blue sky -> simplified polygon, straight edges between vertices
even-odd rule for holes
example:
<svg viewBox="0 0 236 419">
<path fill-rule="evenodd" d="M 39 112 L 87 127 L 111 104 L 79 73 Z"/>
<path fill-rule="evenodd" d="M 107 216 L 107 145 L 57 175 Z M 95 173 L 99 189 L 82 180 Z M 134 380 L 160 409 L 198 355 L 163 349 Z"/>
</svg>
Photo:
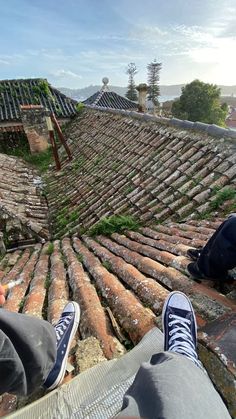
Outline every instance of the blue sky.
<svg viewBox="0 0 236 419">
<path fill-rule="evenodd" d="M 0 51 L 0 79 L 39 77 L 47 78 L 54 86 L 79 88 L 92 84 L 101 84 L 102 77 L 108 76 L 111 84 L 123 86 L 127 84 L 127 77 L 125 70 L 129 62 L 135 62 L 138 69 L 136 83 L 146 81 L 146 65 L 155 58 L 162 63 L 160 84 L 176 84 L 189 82 L 196 78 L 209 82 L 228 85 L 236 83 L 236 0 L 6 0 L 1 0 L 0 25 L 1 38 Z"/>
</svg>

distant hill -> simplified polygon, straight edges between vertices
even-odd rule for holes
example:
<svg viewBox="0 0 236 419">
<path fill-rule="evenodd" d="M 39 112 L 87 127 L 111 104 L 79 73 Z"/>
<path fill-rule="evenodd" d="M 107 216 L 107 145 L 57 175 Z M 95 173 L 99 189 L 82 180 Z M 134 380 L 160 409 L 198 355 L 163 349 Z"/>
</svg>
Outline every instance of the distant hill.
<svg viewBox="0 0 236 419">
<path fill-rule="evenodd" d="M 101 85 L 91 85 L 80 89 L 76 89 L 64 88 L 65 87 L 58 88 L 61 92 L 70 97 L 79 101 L 82 101 L 86 99 L 96 92 L 101 89 Z M 166 97 L 172 98 L 177 97 L 181 95 L 181 88 L 185 85 L 182 84 L 178 85 L 160 85 L 160 92 L 161 96 Z M 227 96 L 236 95 L 236 85 L 232 86 L 228 86 L 220 85 L 221 91 L 222 96 Z M 125 96 L 127 89 L 126 87 L 116 86 L 109 85 L 109 90 L 113 91 L 122 96 Z"/>
<path fill-rule="evenodd" d="M 86 99 L 101 89 L 101 85 L 92 85 L 79 89 L 75 89 L 65 88 L 63 87 L 57 89 L 69 97 L 81 101 Z M 125 95 L 127 89 L 126 87 L 114 86 L 110 86 L 109 84 L 109 89 L 122 96 L 126 96 Z"/>
</svg>

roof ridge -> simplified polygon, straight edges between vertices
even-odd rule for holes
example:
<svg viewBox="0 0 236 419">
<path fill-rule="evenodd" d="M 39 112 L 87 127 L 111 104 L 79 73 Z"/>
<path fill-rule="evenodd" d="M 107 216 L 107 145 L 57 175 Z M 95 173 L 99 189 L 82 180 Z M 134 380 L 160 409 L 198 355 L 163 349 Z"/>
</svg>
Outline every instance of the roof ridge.
<svg viewBox="0 0 236 419">
<path fill-rule="evenodd" d="M 47 84 L 50 84 L 47 79 L 48 78 L 39 77 L 35 77 L 37 78 L 27 78 L 11 79 L 4 79 L 0 80 L 0 83 L 5 82 L 15 82 L 28 81 L 28 80 L 30 81 L 35 80 L 33 81 L 40 80 L 45 80 L 49 83 Z"/>
<path fill-rule="evenodd" d="M 96 100 L 95 98 L 94 105 L 92 106 L 96 106 L 98 102 L 102 97 L 105 92 L 102 90 L 98 93 Z"/>
<path fill-rule="evenodd" d="M 189 130 L 198 131 L 204 132 L 214 137 L 226 137 L 229 139 L 236 139 L 236 132 L 229 129 L 224 128 L 214 124 L 208 124 L 196 121 L 194 122 L 186 120 L 182 120 L 175 118 L 168 118 L 159 116 L 155 116 L 150 114 L 146 114 L 131 110 L 132 111 L 126 110 L 116 109 L 104 107 L 93 105 L 85 105 L 86 107 L 91 109 L 109 113 L 118 114 L 136 119 L 143 121 L 150 122 L 159 123 L 178 128 L 181 128 Z"/>
</svg>

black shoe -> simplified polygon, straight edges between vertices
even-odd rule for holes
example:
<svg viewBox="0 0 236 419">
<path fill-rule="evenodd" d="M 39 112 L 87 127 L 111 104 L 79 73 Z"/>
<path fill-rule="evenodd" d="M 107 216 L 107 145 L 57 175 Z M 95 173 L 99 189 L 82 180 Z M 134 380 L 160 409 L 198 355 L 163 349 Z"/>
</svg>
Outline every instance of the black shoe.
<svg viewBox="0 0 236 419">
<path fill-rule="evenodd" d="M 206 278 L 204 274 L 202 273 L 198 267 L 197 263 L 195 262 L 196 263 L 191 263 L 187 265 L 187 271 L 193 278 L 198 280 Z"/>
<path fill-rule="evenodd" d="M 181 355 L 185 356 L 195 363 L 198 367 L 203 368 L 196 351 L 197 339 L 197 323 L 192 305 L 188 297 L 185 294 L 175 291 L 170 294 L 165 302 L 162 313 L 162 317 L 164 338 L 164 350 L 177 353 Z"/>
<path fill-rule="evenodd" d="M 70 345 L 74 337 L 77 330 L 80 318 L 80 309 L 79 305 L 75 302 L 69 302 L 65 307 L 59 320 L 55 327 L 56 336 L 57 340 L 57 358 L 54 366 L 48 376 L 43 386 L 51 390 L 57 387 L 61 383 L 64 378 L 66 366 Z"/>
<path fill-rule="evenodd" d="M 190 248 L 192 249 L 188 249 L 187 251 L 187 255 L 194 261 L 197 261 L 200 256 L 202 248 L 196 249 Z"/>
</svg>

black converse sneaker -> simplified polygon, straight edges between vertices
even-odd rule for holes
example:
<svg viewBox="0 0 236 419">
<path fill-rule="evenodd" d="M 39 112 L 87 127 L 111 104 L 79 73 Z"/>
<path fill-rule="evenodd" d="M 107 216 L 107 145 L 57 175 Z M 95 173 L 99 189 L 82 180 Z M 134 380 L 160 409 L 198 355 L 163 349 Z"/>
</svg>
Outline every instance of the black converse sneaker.
<svg viewBox="0 0 236 419">
<path fill-rule="evenodd" d="M 162 315 L 164 339 L 164 350 L 177 353 L 187 357 L 203 370 L 202 365 L 198 358 L 196 350 L 197 340 L 197 323 L 192 305 L 188 297 L 181 292 L 173 291 L 167 298 L 164 305 Z"/>
<path fill-rule="evenodd" d="M 201 254 L 201 252 L 202 248 L 194 249 L 195 248 L 191 248 L 187 250 L 187 256 L 189 256 L 193 261 L 197 261 Z"/>
<path fill-rule="evenodd" d="M 54 366 L 50 372 L 43 386 L 51 390 L 57 387 L 62 381 L 65 375 L 67 359 L 71 343 L 74 337 L 77 330 L 80 318 L 80 309 L 79 305 L 75 302 L 69 302 L 65 307 L 58 322 L 54 327 L 55 327 L 56 336 L 57 340 L 57 356 L 56 361 Z"/>
</svg>

